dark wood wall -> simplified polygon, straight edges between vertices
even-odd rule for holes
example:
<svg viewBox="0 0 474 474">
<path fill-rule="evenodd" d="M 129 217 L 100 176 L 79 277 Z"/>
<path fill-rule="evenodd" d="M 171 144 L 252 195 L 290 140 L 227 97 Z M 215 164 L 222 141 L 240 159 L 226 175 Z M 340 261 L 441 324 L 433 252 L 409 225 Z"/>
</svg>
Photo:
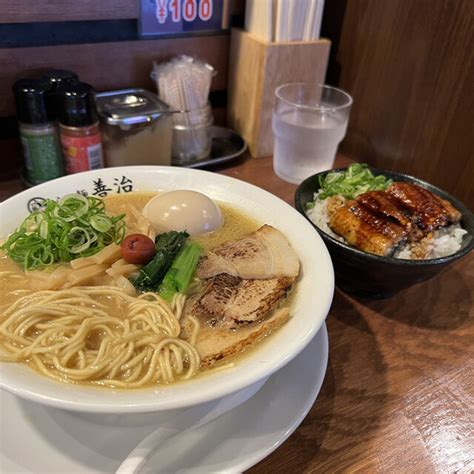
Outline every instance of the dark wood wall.
<svg viewBox="0 0 474 474">
<path fill-rule="evenodd" d="M 0 115 L 15 115 L 14 99 L 11 90 L 14 79 L 35 74 L 50 68 L 58 68 L 71 70 L 77 73 L 82 80 L 91 84 L 99 91 L 128 87 L 141 87 L 151 90 L 157 90 L 150 77 L 153 61 L 165 60 L 179 54 L 187 54 L 199 57 L 213 65 L 218 72 L 212 83 L 212 90 L 216 91 L 225 90 L 227 85 L 227 71 L 229 40 L 229 34 L 186 38 L 145 40 L 141 41 L 128 41 L 34 47 L 0 49 L 0 62 L 3 68 L 0 78 Z"/>
<path fill-rule="evenodd" d="M 324 32 L 334 41 L 328 79 L 351 93 L 354 100 L 347 137 L 341 149 L 359 160 L 378 167 L 407 172 L 427 180 L 447 190 L 474 209 L 474 0 L 334 0 L 326 3 Z"/>
<path fill-rule="evenodd" d="M 199 57 L 213 65 L 217 72 L 212 84 L 211 100 L 216 123 L 223 122 L 225 115 L 229 42 L 229 31 L 206 36 L 199 35 L 176 38 L 150 39 L 141 39 L 138 34 L 139 0 L 47 0 L 34 2 L 29 0 L 0 0 L 0 127 L 0 180 L 18 175 L 22 160 L 11 85 L 18 78 L 34 76 L 47 69 L 54 68 L 69 69 L 77 73 L 82 80 L 91 84 L 99 91 L 131 87 L 141 87 L 151 90 L 156 90 L 150 76 L 153 61 L 166 60 L 178 54 L 187 54 Z M 233 25 L 241 23 L 245 4 L 244 0 L 230 0 L 229 8 Z"/>
<path fill-rule="evenodd" d="M 139 1 L 121 0 L 116 0 L 112 1 L 106 0 L 82 0 L 78 1 L 62 0 L 43 0 L 36 2 L 29 0 L 1 0 L 0 2 L 2 23 L 20 23 L 46 21 L 66 21 L 120 19 L 134 19 L 138 17 L 139 11 Z"/>
<path fill-rule="evenodd" d="M 402 171 L 419 176 L 451 192 L 474 208 L 474 131 L 474 0 L 332 0 L 326 2 L 322 34 L 332 40 L 331 59 L 328 70 L 328 82 L 339 85 L 353 95 L 354 101 L 347 137 L 341 149 L 357 159 L 379 167 Z M 218 72 L 213 84 L 214 104 L 217 118 L 224 116 L 229 41 L 228 32 L 218 35 L 141 41 L 137 36 L 138 0 L 47 0 L 40 2 L 25 0 L 0 0 L 0 157 L 0 179 L 16 174 L 22 161 L 15 123 L 11 85 L 15 79 L 51 67 L 70 68 L 101 90 L 132 86 L 154 88 L 149 76 L 152 61 L 166 59 L 180 52 L 201 56 L 215 66 Z M 231 10 L 235 17 L 242 16 L 245 0 L 231 0 Z"/>
</svg>

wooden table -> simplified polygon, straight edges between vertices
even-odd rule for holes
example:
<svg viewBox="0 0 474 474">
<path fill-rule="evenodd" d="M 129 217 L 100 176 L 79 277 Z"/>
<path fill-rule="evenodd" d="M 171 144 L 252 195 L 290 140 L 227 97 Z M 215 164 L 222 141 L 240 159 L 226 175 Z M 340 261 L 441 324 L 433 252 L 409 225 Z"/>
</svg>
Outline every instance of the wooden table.
<svg viewBox="0 0 474 474">
<path fill-rule="evenodd" d="M 267 458 L 247 472 L 254 474 L 266 473 L 337 472 L 429 473 L 473 472 L 474 468 L 474 370 L 474 333 L 472 301 L 474 297 L 474 254 L 456 263 L 431 280 L 415 286 L 386 300 L 364 300 L 351 297 L 337 289 L 327 321 L 329 336 L 329 363 L 323 387 L 315 404 L 301 425 L 285 443 Z M 245 157 L 229 165 L 214 168 L 217 172 L 253 183 L 271 192 L 291 204 L 296 186 L 286 183 L 274 175 L 270 159 L 249 159 Z M 22 185 L 18 182 L 0 183 L 0 200 L 19 191 Z M 339 155 L 335 164 L 343 166 L 350 162 L 347 158 Z"/>
</svg>

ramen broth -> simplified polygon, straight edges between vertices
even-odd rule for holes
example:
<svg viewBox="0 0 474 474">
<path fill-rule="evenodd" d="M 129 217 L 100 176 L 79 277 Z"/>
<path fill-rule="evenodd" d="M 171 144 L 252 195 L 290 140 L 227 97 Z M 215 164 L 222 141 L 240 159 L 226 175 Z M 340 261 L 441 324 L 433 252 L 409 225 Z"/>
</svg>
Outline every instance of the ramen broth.
<svg viewBox="0 0 474 474">
<path fill-rule="evenodd" d="M 238 239 L 258 229 L 261 223 L 228 204 L 218 202 L 223 216 L 223 225 L 219 230 L 206 234 L 191 237 L 191 239 L 200 245 L 205 252 L 228 241 Z M 30 284 L 33 272 L 26 277 L 19 265 L 14 262 L 0 251 L 0 312 L 26 294 L 31 293 Z M 104 199 L 107 214 L 111 215 L 126 214 L 125 219 L 127 227 L 127 235 L 134 232 L 134 219 L 127 210 L 127 206 L 133 205 L 140 212 L 149 200 L 158 193 L 140 192 L 134 192 L 127 194 L 118 194 L 109 196 Z M 100 297 L 100 303 L 107 306 L 113 314 L 121 314 L 125 310 L 117 300 L 110 301 L 105 297 Z M 97 349 L 100 338 L 103 334 L 99 332 L 90 333 L 87 344 L 92 349 Z M 205 325 L 201 329 L 200 337 L 219 337 L 218 333 L 213 335 L 213 329 Z M 67 264 L 55 264 L 42 271 L 50 273 L 60 265 L 69 265 Z M 108 285 L 107 277 L 103 277 L 102 281 L 96 284 Z M 146 385 L 154 385 L 156 381 Z M 85 380 L 84 384 L 91 384 Z M 235 360 L 235 355 L 230 359 Z M 220 361 L 217 366 L 221 365 Z"/>
<path fill-rule="evenodd" d="M 4 254 L 2 250 L 0 250 L 0 311 L 13 303 L 22 296 L 29 287 L 29 283 L 27 279 L 14 276 L 15 275 L 21 275 L 22 271 L 21 267 Z M 6 272 L 12 272 L 11 274 Z"/>
<path fill-rule="evenodd" d="M 222 212 L 224 224 L 219 230 L 210 233 L 194 236 L 190 238 L 201 246 L 205 252 L 227 241 L 231 240 L 238 239 L 258 229 L 262 224 L 253 218 L 246 215 L 237 209 L 225 203 L 217 202 L 218 205 Z M 132 205 L 141 212 L 144 207 L 149 200 L 158 194 L 150 192 L 133 192 L 135 193 L 110 195 L 104 199 L 107 213 L 112 215 L 116 215 L 127 212 L 127 204 Z M 127 225 L 128 233 L 133 232 L 133 221 L 129 215 L 126 215 L 125 220 Z"/>
</svg>

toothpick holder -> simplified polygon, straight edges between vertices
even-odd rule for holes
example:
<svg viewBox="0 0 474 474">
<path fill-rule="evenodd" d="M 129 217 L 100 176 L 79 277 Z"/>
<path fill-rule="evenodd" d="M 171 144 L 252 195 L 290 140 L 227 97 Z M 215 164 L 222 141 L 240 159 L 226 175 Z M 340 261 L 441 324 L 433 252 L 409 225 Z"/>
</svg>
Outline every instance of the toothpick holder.
<svg viewBox="0 0 474 474">
<path fill-rule="evenodd" d="M 244 137 L 248 145 L 250 153 L 253 157 L 261 157 L 273 155 L 272 111 L 275 88 L 282 84 L 296 82 L 305 82 L 324 83 L 330 47 L 330 41 L 326 39 L 311 41 L 284 43 L 269 43 L 241 29 L 233 29 L 231 35 L 227 117 L 229 125 Z"/>
</svg>

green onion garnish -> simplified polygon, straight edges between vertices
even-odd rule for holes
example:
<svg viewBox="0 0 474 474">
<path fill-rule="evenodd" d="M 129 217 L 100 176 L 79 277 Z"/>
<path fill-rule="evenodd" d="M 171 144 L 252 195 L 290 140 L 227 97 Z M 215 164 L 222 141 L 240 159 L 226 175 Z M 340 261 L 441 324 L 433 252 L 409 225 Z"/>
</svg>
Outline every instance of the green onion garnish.
<svg viewBox="0 0 474 474">
<path fill-rule="evenodd" d="M 105 205 L 101 199 L 93 197 L 86 197 L 76 194 L 70 194 L 65 196 L 57 202 L 53 200 L 46 200 L 43 210 L 32 212 L 1 247 L 11 259 L 20 264 L 27 270 L 59 262 L 67 262 L 75 258 L 93 255 L 106 246 L 114 242 L 118 244 L 123 240 L 125 233 L 124 215 L 110 217 L 105 212 Z"/>
<path fill-rule="evenodd" d="M 348 199 L 352 199 L 361 194 L 370 191 L 382 191 L 392 184 L 392 180 L 382 175 L 374 176 L 366 164 L 362 164 L 354 163 L 347 168 L 347 170 L 339 172 L 331 172 L 326 175 L 319 178 L 320 190 L 317 196 L 318 199 L 322 200 L 335 195 L 341 195 Z"/>
</svg>

